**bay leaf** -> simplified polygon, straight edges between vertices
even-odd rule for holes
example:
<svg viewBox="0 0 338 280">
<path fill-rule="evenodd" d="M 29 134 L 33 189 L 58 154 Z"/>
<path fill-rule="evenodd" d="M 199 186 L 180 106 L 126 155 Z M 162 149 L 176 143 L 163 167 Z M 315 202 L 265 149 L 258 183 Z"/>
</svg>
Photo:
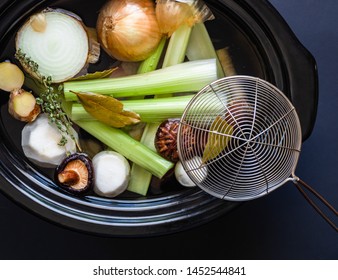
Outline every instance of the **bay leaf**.
<svg viewBox="0 0 338 280">
<path fill-rule="evenodd" d="M 90 73 L 80 76 L 70 79 L 70 81 L 80 81 L 85 80 L 100 79 L 109 77 L 112 73 L 118 69 L 118 67 L 114 67 L 116 68 L 107 69 L 102 71 L 97 71 L 93 73 Z"/>
<path fill-rule="evenodd" d="M 233 127 L 227 123 L 224 119 L 219 116 L 217 116 L 213 122 L 208 133 L 208 136 L 207 143 L 204 150 L 203 154 L 202 161 L 203 164 L 210 160 L 214 159 L 215 158 L 225 149 L 229 142 L 231 138 L 231 136 L 233 132 Z"/>
<path fill-rule="evenodd" d="M 135 124 L 140 122 L 140 116 L 134 112 L 126 110 L 124 110 L 123 105 L 120 101 L 112 97 L 88 92 L 72 92 L 77 95 L 81 103 L 86 111 L 96 119 L 108 125 L 116 128 L 120 128 L 129 125 Z"/>
</svg>

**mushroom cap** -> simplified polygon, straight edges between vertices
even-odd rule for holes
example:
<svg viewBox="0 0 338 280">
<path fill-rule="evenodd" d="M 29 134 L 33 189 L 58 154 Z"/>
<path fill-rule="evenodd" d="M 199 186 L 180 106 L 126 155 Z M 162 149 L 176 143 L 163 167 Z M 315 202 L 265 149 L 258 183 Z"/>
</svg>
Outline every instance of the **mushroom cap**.
<svg viewBox="0 0 338 280">
<path fill-rule="evenodd" d="M 72 193 L 77 194 L 82 194 L 92 189 L 94 180 L 94 171 L 91 159 L 84 153 L 74 153 L 64 159 L 59 166 L 55 169 L 55 180 L 60 187 Z"/>
</svg>

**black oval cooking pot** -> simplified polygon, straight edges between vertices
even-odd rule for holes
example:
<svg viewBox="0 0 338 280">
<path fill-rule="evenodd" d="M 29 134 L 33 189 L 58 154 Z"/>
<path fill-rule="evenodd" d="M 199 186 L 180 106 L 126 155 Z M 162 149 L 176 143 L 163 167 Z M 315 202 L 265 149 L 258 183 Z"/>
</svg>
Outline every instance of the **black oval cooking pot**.
<svg viewBox="0 0 338 280">
<path fill-rule="evenodd" d="M 165 234 L 179 231 L 205 223 L 233 209 L 237 203 L 223 201 L 212 197 L 197 188 L 184 188 L 177 186 L 177 182 L 169 180 L 161 189 L 152 188 L 147 197 L 138 197 L 131 195 L 126 195 L 113 199 L 105 199 L 93 196 L 75 197 L 63 192 L 52 181 L 50 171 L 37 168 L 24 157 L 20 145 L 20 139 L 22 124 L 12 119 L 7 112 L 8 95 L 1 93 L 0 150 L 0 190 L 16 202 L 44 218 L 70 228 L 91 233 L 115 236 L 144 236 Z M 303 140 L 309 137 L 313 128 L 316 116 L 318 91 L 316 63 L 313 57 L 301 44 L 285 22 L 268 1 L 262 0 L 211 0 L 205 1 L 212 10 L 216 20 L 205 23 L 216 48 L 227 47 L 229 51 L 238 74 L 256 76 L 271 82 L 283 91 L 295 106 L 301 121 Z M 17 1 L 2 0 L 0 4 L 0 61 L 7 59 L 13 60 L 14 50 L 14 36 L 19 27 L 32 13 L 47 7 L 59 7 L 70 10 L 78 14 L 88 26 L 95 26 L 98 11 L 105 1 L 101 0 L 92 1 L 80 0 L 39 1 L 35 0 Z"/>
</svg>

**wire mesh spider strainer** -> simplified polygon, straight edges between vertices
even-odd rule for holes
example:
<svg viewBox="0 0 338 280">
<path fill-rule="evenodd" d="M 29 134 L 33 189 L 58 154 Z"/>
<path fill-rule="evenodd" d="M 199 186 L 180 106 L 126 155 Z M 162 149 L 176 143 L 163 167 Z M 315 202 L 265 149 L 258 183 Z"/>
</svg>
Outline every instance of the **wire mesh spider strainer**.
<svg viewBox="0 0 338 280">
<path fill-rule="evenodd" d="M 307 189 L 314 195 L 337 216 L 337 211 L 321 196 L 316 191 L 295 175 L 295 170 L 301 150 L 302 139 L 300 122 L 294 106 L 280 90 L 268 82 L 258 78 L 247 76 L 233 76 L 220 79 L 203 88 L 189 103 L 182 116 L 178 132 L 178 149 L 180 160 L 185 170 L 193 182 L 205 191 L 214 196 L 222 199 L 234 201 L 244 201 L 254 199 L 265 195 L 291 180 L 307 200 L 328 223 L 337 231 L 336 226 L 313 201 L 303 189 Z"/>
</svg>

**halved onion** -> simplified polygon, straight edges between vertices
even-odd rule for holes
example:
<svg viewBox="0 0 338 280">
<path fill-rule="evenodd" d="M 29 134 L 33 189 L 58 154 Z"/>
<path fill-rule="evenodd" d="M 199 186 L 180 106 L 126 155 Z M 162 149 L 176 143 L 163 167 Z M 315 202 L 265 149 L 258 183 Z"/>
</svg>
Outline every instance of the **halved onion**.
<svg viewBox="0 0 338 280">
<path fill-rule="evenodd" d="M 38 64 L 40 74 L 46 76 L 51 76 L 54 83 L 61 82 L 70 79 L 80 72 L 87 62 L 89 50 L 89 39 L 84 25 L 79 17 L 71 13 L 61 9 L 46 9 L 40 13 L 32 16 L 21 28 L 18 32 L 16 38 L 16 49 L 20 50 Z M 26 71 L 35 76 L 25 65 L 22 65 Z"/>
</svg>

